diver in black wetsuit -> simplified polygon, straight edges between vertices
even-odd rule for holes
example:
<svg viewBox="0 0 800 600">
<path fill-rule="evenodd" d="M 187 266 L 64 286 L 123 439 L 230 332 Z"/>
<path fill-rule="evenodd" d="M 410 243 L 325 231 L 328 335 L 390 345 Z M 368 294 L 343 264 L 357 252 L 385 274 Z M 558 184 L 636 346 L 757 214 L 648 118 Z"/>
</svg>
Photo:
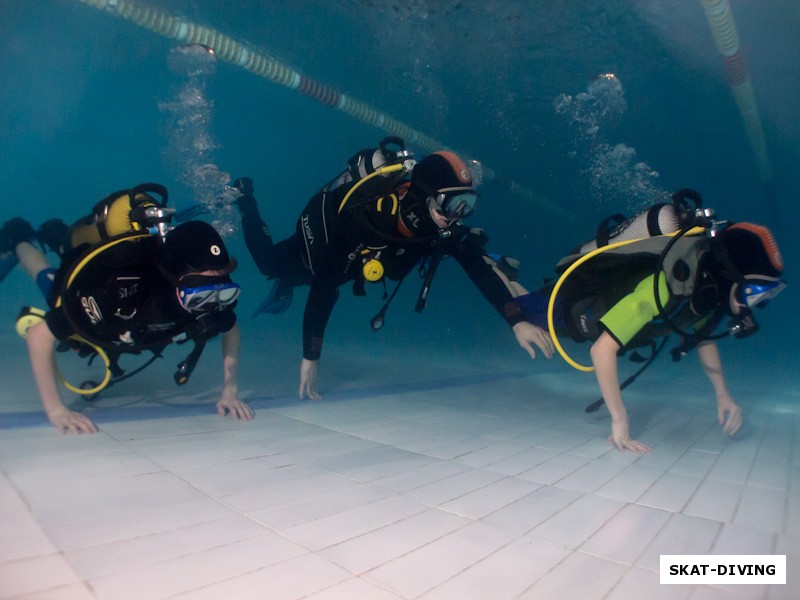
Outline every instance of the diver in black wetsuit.
<svg viewBox="0 0 800 600">
<path fill-rule="evenodd" d="M 326 186 L 312 198 L 298 220 L 294 235 L 274 245 L 269 229 L 259 215 L 251 179 L 238 179 L 233 185 L 243 193 L 239 200 L 245 241 L 260 271 L 268 277 L 278 279 L 277 303 L 290 297 L 292 287 L 309 283 L 311 287 L 305 309 L 303 327 L 303 351 L 299 396 L 320 399 L 316 381 L 325 328 L 339 295 L 339 286 L 352 280 L 355 295 L 363 295 L 365 283 L 388 279 L 399 281 L 423 261 L 429 259 L 434 266 L 443 255 L 453 256 L 485 297 L 513 329 L 517 342 L 535 359 L 534 343 L 549 359 L 555 350 L 546 331 L 525 321 L 521 311 L 502 281 L 484 258 L 483 236 L 464 226 L 460 220 L 472 213 L 479 196 L 473 187 L 472 174 L 464 161 L 452 152 L 442 151 L 429 155 L 414 166 L 409 181 L 397 180 L 390 190 L 372 191 L 348 202 L 347 187 Z"/>
<path fill-rule="evenodd" d="M 159 191 L 166 203 L 166 189 L 151 183 L 115 193 L 97 205 L 107 217 L 95 219 L 96 213 L 70 227 L 58 220 L 48 221 L 37 233 L 25 219 L 13 218 L 0 227 L 0 257 L 14 264 L 18 261 L 37 283 L 51 308 L 47 311 L 25 307 L 16 328 L 27 341 L 33 372 L 45 413 L 54 427 L 65 433 L 94 433 L 98 429 L 89 416 L 66 407 L 58 388 L 54 354 L 57 347 L 71 347 L 81 352 L 93 348 L 107 360 L 107 373 L 111 374 L 119 355 L 150 350 L 157 356 L 168 344 L 195 341 L 194 363 L 206 341 L 219 335 L 222 341 L 223 386 L 216 406 L 218 414 L 249 422 L 253 417 L 253 410 L 238 398 L 238 372 L 240 333 L 235 312 L 240 287 L 229 278 L 237 263 L 229 255 L 222 239 L 210 224 L 191 220 L 165 232 L 164 239 L 141 228 L 127 237 L 123 231 L 133 225 L 129 217 L 134 200 L 141 205 L 154 206 L 161 204 L 146 192 Z M 52 268 L 37 242 L 55 251 L 61 257 L 61 268 Z M 110 237 L 100 240 L 99 227 Z M 187 379 L 193 364 L 181 373 Z"/>
</svg>

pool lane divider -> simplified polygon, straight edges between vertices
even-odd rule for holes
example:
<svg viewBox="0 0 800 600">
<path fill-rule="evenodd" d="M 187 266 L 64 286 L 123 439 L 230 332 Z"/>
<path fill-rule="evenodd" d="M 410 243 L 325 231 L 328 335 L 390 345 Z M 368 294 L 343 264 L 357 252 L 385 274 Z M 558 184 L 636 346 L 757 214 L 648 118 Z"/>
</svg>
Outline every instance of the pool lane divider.
<svg viewBox="0 0 800 600">
<path fill-rule="evenodd" d="M 718 50 L 724 62 L 729 85 L 738 106 L 752 150 L 754 154 L 760 178 L 765 183 L 769 183 L 773 177 L 771 164 L 766 148 L 765 137 L 752 82 L 749 75 L 741 48 L 739 38 L 732 11 L 728 0 L 700 0 Z"/>
<path fill-rule="evenodd" d="M 371 106 L 340 92 L 332 87 L 308 77 L 248 43 L 241 42 L 212 28 L 192 22 L 185 18 L 143 4 L 136 0 L 78 0 L 83 4 L 109 13 L 162 36 L 184 44 L 202 44 L 212 49 L 218 58 L 340 111 L 364 123 L 404 139 L 409 145 L 418 147 L 428 152 L 445 149 L 453 150 L 440 141 L 419 131 Z M 484 180 L 493 181 L 511 192 L 532 202 L 541 208 L 568 220 L 575 220 L 575 214 L 528 188 L 497 174 L 494 169 L 481 163 Z"/>
</svg>

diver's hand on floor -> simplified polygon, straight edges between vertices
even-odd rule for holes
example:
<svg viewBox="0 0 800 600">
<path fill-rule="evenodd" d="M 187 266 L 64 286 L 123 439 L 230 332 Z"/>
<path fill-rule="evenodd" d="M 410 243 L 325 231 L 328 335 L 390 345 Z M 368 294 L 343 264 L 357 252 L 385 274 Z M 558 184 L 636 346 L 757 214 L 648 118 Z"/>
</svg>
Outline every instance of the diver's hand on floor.
<svg viewBox="0 0 800 600">
<path fill-rule="evenodd" d="M 301 400 L 307 397 L 312 400 L 321 400 L 322 396 L 317 392 L 317 378 L 318 360 L 309 360 L 304 358 L 301 363 L 300 378 L 299 396 Z"/>
<path fill-rule="evenodd" d="M 743 420 L 741 409 L 732 399 L 728 394 L 717 395 L 718 419 L 719 424 L 723 427 L 723 431 L 729 435 L 733 435 L 741 428 Z"/>
<path fill-rule="evenodd" d="M 218 414 L 223 417 L 229 415 L 234 420 L 251 421 L 254 417 L 254 411 L 244 402 L 234 395 L 226 394 L 223 390 L 223 394 L 216 406 Z"/>
<path fill-rule="evenodd" d="M 90 419 L 84 415 L 70 410 L 65 407 L 62 407 L 51 412 L 47 413 L 48 418 L 53 426 L 62 433 L 85 434 L 97 433 L 98 429 Z"/>
<path fill-rule="evenodd" d="M 629 450 L 635 453 L 642 454 L 651 452 L 651 447 L 630 438 L 627 419 L 618 421 L 612 420 L 612 434 L 608 437 L 608 441 L 614 445 L 618 450 L 622 451 Z"/>
<path fill-rule="evenodd" d="M 553 342 L 548 332 L 545 330 L 526 321 L 523 321 L 514 325 L 512 329 L 520 346 L 528 352 L 532 359 L 536 359 L 536 353 L 533 348 L 532 343 L 536 345 L 548 359 L 552 358 L 555 350 Z"/>
</svg>

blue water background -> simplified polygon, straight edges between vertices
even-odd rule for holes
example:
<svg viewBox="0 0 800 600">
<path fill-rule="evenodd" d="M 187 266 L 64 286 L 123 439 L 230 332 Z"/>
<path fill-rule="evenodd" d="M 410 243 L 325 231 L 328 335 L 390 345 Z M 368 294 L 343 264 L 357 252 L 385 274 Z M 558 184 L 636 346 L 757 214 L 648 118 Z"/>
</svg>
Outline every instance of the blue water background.
<svg viewBox="0 0 800 600">
<path fill-rule="evenodd" d="M 654 185 L 665 192 L 692 186 L 726 219 L 759 221 L 775 229 L 788 267 L 789 288 L 760 318 L 763 332 L 747 341 L 724 341 L 725 355 L 737 376 L 750 373 L 793 384 L 798 332 L 796 282 L 800 136 L 796 90 L 800 88 L 800 9 L 790 0 L 731 1 L 758 104 L 775 177 L 768 185 L 761 179 L 722 65 L 699 3 L 609 0 L 587 3 L 555 1 L 443 2 L 362 0 L 280 2 L 241 0 L 237 2 L 164 1 L 152 5 L 216 29 L 264 51 L 311 78 L 331 86 L 488 165 L 500 175 L 534 191 L 567 215 L 540 206 L 489 181 L 482 187 L 483 201 L 471 221 L 490 232 L 490 248 L 522 260 L 521 279 L 534 288 L 568 249 L 592 235 L 598 221 L 613 212 L 633 213 L 645 206 L 641 199 L 599 189 L 587 170 L 597 139 L 635 149 L 637 158 L 659 174 Z M 75 0 L 4 0 L 0 12 L 0 221 L 20 214 L 36 225 L 55 215 L 72 222 L 108 193 L 148 180 L 167 184 L 178 209 L 193 202 L 164 155 L 170 128 L 160 107 L 178 82 L 166 64 L 174 42 Z M 320 103 L 220 61 L 206 91 L 214 106 L 212 132 L 218 145 L 213 159 L 223 171 L 253 177 L 263 214 L 278 239 L 292 232 L 299 211 L 313 192 L 340 170 L 351 152 L 376 143 L 385 133 Z M 499 360 L 533 370 L 509 333 L 451 260 L 437 276 L 429 307 L 421 316 L 412 312 L 419 282 L 407 282 L 388 315 L 386 330 L 375 336 L 366 323 L 380 307 L 382 288 L 372 287 L 367 299 L 353 298 L 345 287 L 325 339 L 327 352 L 379 354 L 391 346 L 447 364 L 449 354 L 459 352 L 477 365 Z M 229 242 L 241 265 L 237 278 L 244 286 L 240 312 L 246 336 L 279 339 L 284 352 L 299 361 L 303 289 L 285 315 L 251 320 L 250 314 L 270 288 L 257 273 L 240 235 Z M 586 137 L 553 108 L 558 96 L 584 93 L 597 75 L 612 72 L 622 83 L 627 110 L 603 123 L 595 137 Z M 18 268 L 0 288 L 0 319 L 7 324 L 2 339 L 18 345 L 10 328 L 20 304 L 42 304 L 35 289 Z M 607 179 L 622 181 L 630 172 L 609 167 Z"/>
</svg>

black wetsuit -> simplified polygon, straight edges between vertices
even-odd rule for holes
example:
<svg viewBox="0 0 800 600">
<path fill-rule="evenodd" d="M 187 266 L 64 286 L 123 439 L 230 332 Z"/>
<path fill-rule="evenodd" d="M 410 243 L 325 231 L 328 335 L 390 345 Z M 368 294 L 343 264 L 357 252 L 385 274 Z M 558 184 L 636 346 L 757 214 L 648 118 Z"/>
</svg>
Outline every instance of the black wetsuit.
<svg viewBox="0 0 800 600">
<path fill-rule="evenodd" d="M 382 263 L 385 277 L 392 280 L 400 280 L 437 250 L 454 257 L 484 296 L 511 326 L 524 320 L 521 310 L 499 277 L 483 258 L 484 250 L 469 229 L 461 225 L 454 225 L 449 238 L 440 238 L 432 221 L 426 236 L 413 237 L 400 221 L 398 204 L 407 199 L 405 185 L 388 194 L 356 201 L 342 211 L 338 212 L 344 191 L 320 192 L 313 197 L 298 220 L 295 235 L 274 245 L 268 229 L 259 215 L 255 200 L 251 197 L 240 199 L 244 237 L 247 245 L 260 271 L 269 278 L 281 278 L 293 285 L 311 284 L 305 309 L 303 327 L 303 358 L 316 361 L 320 357 L 324 332 L 332 310 L 338 298 L 338 287 L 349 281 L 355 282 L 354 290 L 357 294 L 364 282 L 363 267 L 365 259 L 375 258 Z M 421 215 L 422 219 L 430 220 L 429 215 Z"/>
<path fill-rule="evenodd" d="M 207 338 L 230 330 L 237 321 L 233 309 L 196 316 L 184 310 L 177 299 L 175 286 L 165 279 L 159 270 L 157 241 L 155 237 L 142 240 L 123 242 L 100 252 L 78 271 L 66 293 L 62 294 L 60 305 L 48 312 L 45 319 L 56 339 L 65 340 L 75 333 L 106 349 L 112 348 L 121 353 L 161 348 L 173 342 L 182 342 L 192 338 Z M 73 262 L 67 259 L 57 275 L 57 280 L 70 272 Z"/>
</svg>

